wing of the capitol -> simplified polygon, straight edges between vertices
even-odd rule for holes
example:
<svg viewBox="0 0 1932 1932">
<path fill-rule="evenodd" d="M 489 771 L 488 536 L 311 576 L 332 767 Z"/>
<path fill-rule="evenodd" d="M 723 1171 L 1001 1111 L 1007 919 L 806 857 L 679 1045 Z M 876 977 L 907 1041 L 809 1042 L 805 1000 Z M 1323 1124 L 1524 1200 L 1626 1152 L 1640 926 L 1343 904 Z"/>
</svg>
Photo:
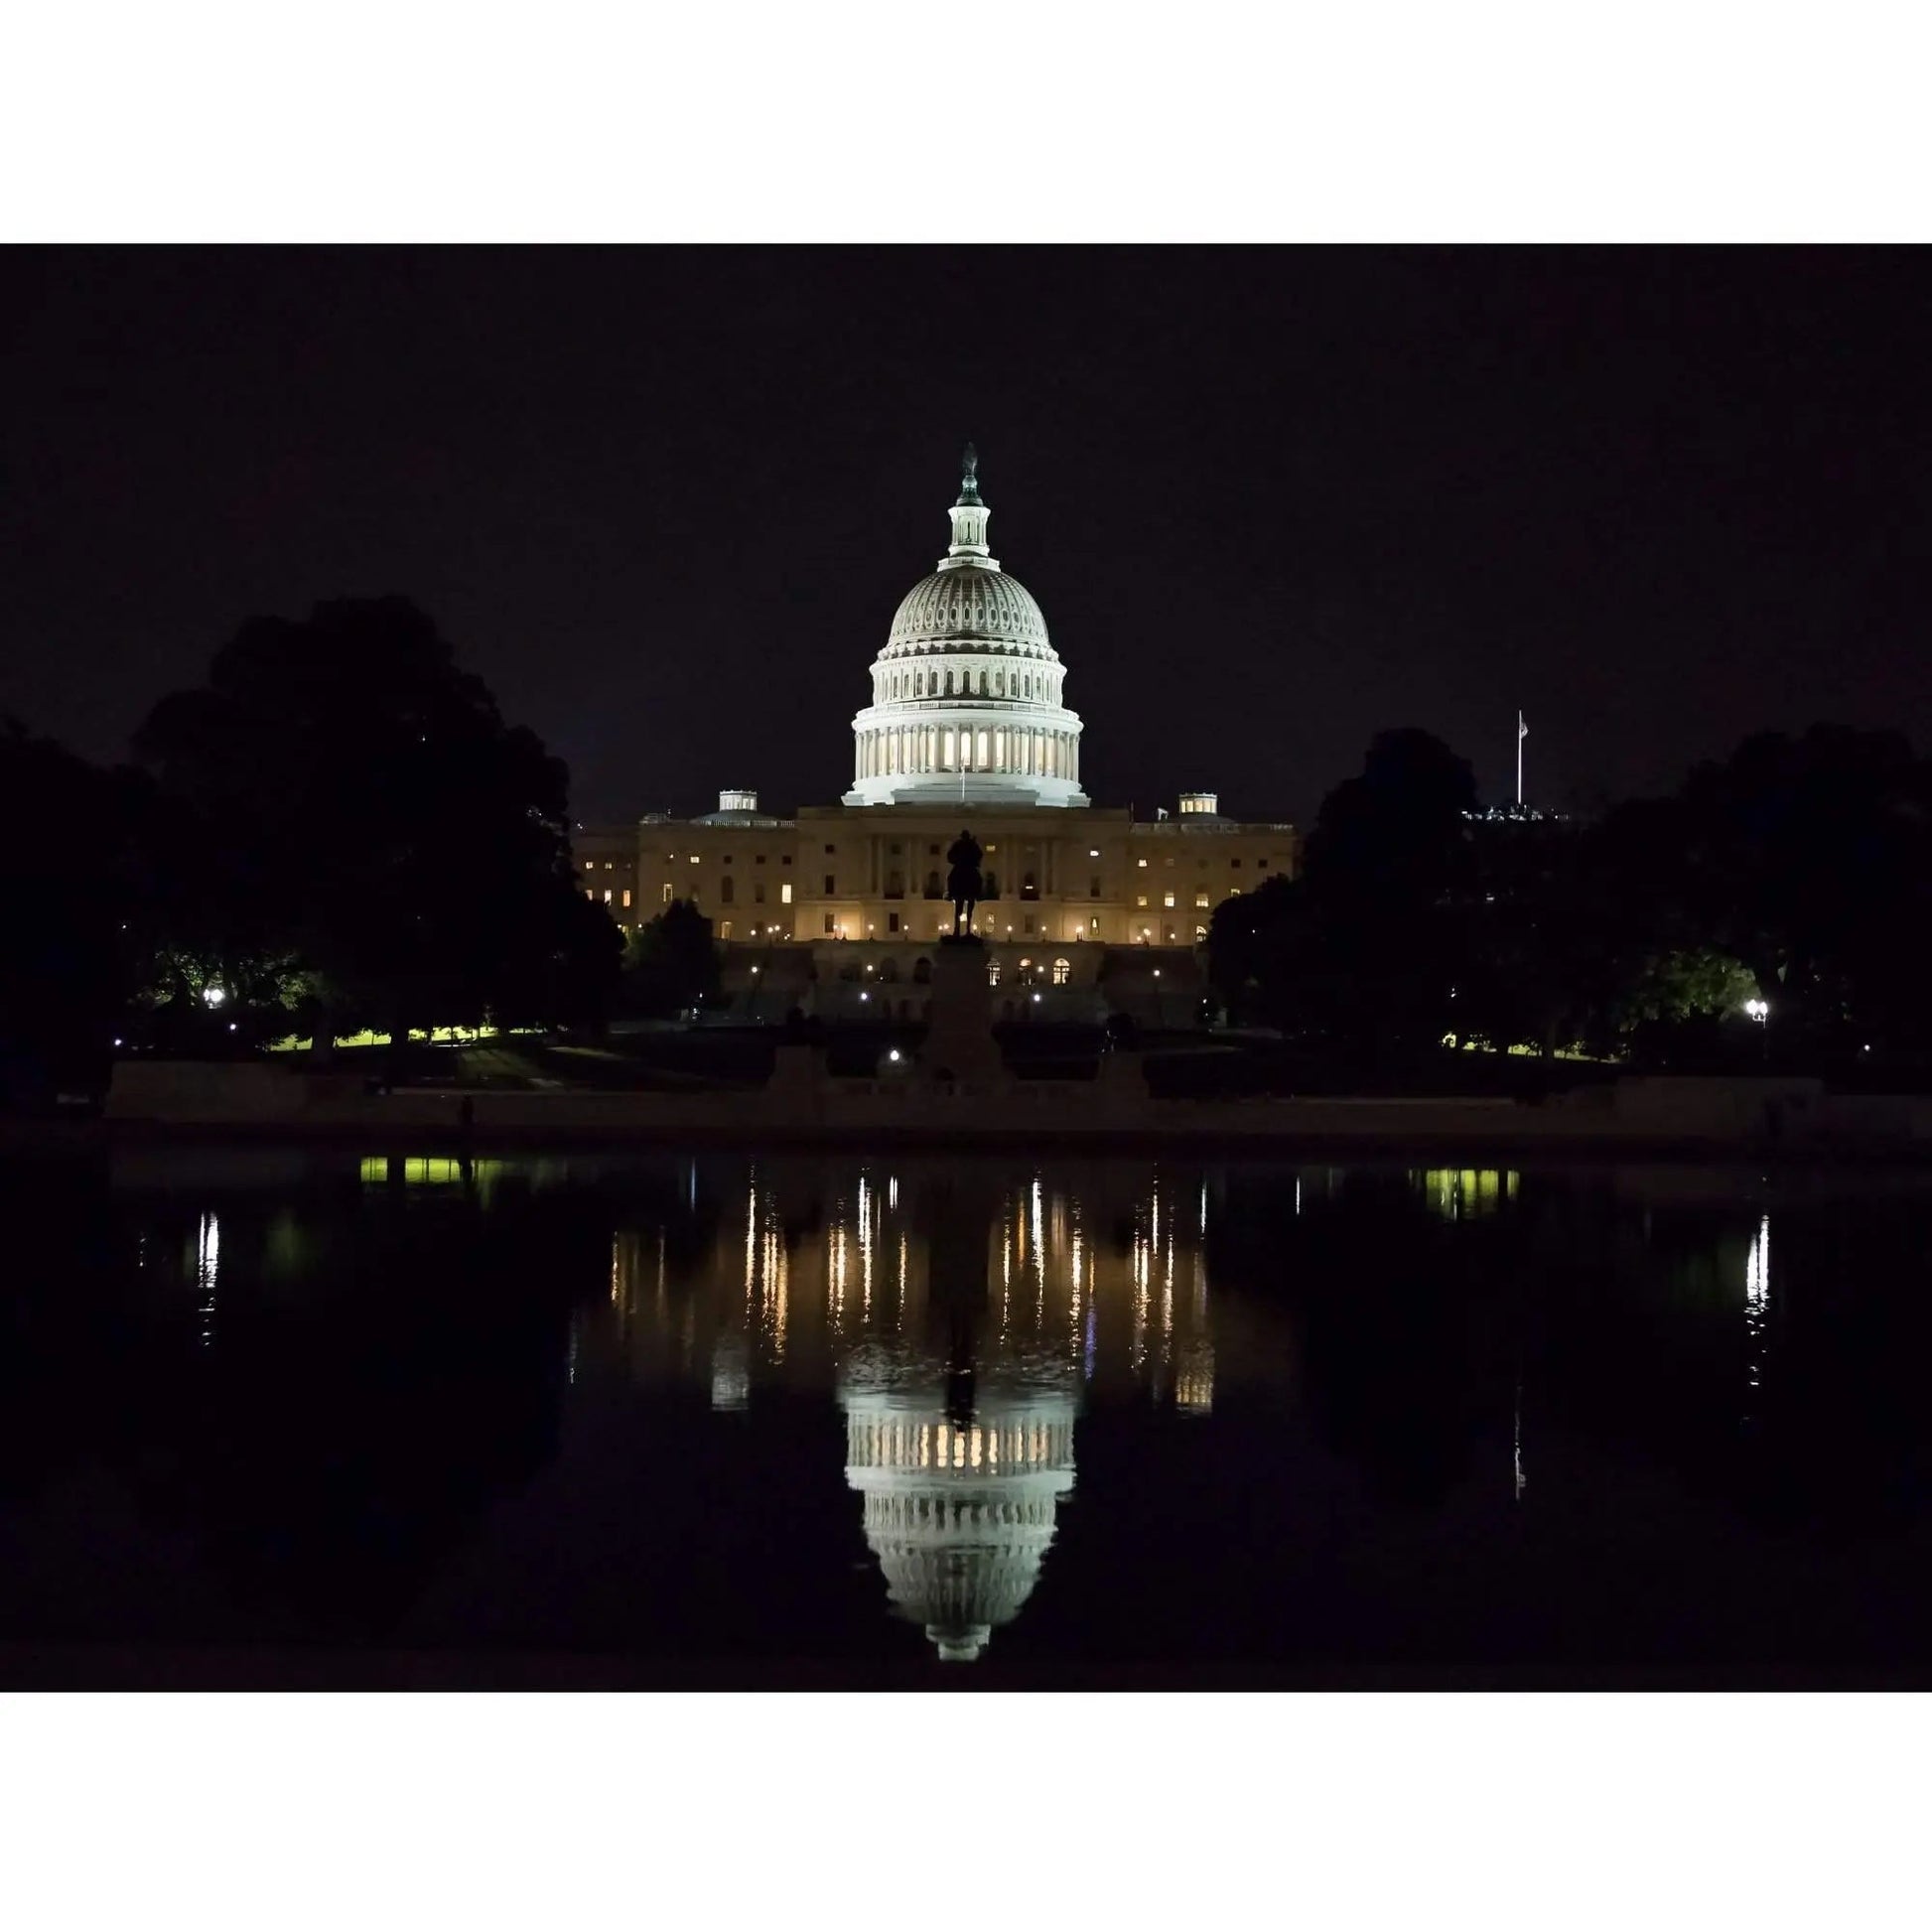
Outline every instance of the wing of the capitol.
<svg viewBox="0 0 1932 1932">
<path fill-rule="evenodd" d="M 989 551 L 989 521 L 970 445 L 946 554 L 902 599 L 871 670 L 871 702 L 854 717 L 854 782 L 840 801 L 782 816 L 760 811 L 756 789 L 722 789 L 717 810 L 689 819 L 652 813 L 634 827 L 579 829 L 574 842 L 585 888 L 628 931 L 680 898 L 704 910 L 725 953 L 724 989 L 736 1018 L 778 1020 L 795 1008 L 825 1016 L 922 1018 L 934 944 L 953 927 L 945 854 L 965 828 L 982 845 L 984 897 L 975 921 L 1005 1018 L 1086 1018 L 1110 1009 L 1177 1020 L 1190 1014 L 1200 986 L 1200 952 L 1214 905 L 1274 875 L 1294 876 L 1300 846 L 1293 825 L 1224 816 L 1213 791 L 1182 792 L 1175 811 L 1138 820 L 1129 808 L 1095 805 L 1082 787 L 1083 722 L 1065 703 L 1066 673 L 1037 603 Z"/>
</svg>

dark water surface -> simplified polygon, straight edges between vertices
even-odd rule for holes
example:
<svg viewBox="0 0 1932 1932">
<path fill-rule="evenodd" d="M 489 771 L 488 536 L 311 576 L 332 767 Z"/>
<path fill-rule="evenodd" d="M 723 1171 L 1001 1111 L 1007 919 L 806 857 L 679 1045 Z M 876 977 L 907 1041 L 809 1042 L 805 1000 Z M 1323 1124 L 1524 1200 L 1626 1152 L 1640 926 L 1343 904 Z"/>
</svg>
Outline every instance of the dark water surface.
<svg viewBox="0 0 1932 1932">
<path fill-rule="evenodd" d="M 0 1675 L 11 1681 L 261 1681 L 899 1684 L 1665 1680 L 1781 1682 L 1848 1673 L 1915 1682 L 1932 1643 L 1930 1185 L 1914 1176 L 1675 1167 L 1475 1171 L 1192 1162 L 749 1156 L 440 1159 L 184 1151 L 13 1165 L 3 1181 L 15 1255 L 0 1291 Z"/>
</svg>

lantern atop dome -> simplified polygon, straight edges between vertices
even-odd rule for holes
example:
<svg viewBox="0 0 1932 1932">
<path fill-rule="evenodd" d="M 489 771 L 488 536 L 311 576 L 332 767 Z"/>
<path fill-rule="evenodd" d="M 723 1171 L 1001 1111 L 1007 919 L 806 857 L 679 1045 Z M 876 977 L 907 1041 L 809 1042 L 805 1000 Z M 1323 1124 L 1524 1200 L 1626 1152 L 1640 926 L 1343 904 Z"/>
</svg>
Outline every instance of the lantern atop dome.
<svg viewBox="0 0 1932 1932">
<path fill-rule="evenodd" d="M 949 512 L 952 528 L 952 540 L 947 557 L 939 563 L 938 570 L 943 571 L 969 566 L 995 571 L 1001 568 L 990 554 L 986 536 L 991 510 L 980 498 L 977 480 L 978 456 L 974 445 L 969 442 L 964 450 L 960 494 Z"/>
</svg>

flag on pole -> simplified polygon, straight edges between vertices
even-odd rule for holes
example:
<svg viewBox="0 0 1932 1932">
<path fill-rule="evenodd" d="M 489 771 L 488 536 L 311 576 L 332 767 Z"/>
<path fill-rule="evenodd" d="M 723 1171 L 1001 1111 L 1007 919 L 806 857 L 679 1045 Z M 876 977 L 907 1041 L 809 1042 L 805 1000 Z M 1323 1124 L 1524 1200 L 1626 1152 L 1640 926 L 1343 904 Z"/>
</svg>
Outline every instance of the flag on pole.
<svg viewBox="0 0 1932 1932">
<path fill-rule="evenodd" d="M 1518 741 L 1527 737 L 1527 726 L 1521 711 L 1519 709 Z"/>
</svg>

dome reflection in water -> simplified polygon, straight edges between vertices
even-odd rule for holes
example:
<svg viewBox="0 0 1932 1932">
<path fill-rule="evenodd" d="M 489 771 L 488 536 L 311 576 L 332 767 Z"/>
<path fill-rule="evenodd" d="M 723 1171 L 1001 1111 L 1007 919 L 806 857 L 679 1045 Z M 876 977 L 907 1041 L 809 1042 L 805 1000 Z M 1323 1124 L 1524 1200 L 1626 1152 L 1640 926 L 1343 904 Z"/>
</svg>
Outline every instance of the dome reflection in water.
<svg viewBox="0 0 1932 1932">
<path fill-rule="evenodd" d="M 871 1154 L 411 1156 L 179 1149 L 0 1174 L 0 1202 L 50 1235 L 0 1288 L 0 1641 L 329 1646 L 336 1654 L 586 1660 L 618 1677 L 867 1681 L 899 1669 L 969 1681 L 1081 1671 L 1171 1682 L 1197 1668 L 1358 1682 L 1378 1670 L 1913 1667 L 1932 1660 L 1932 1420 L 1922 1365 L 1932 1353 L 1932 1187 L 1922 1173 L 1635 1165 L 1595 1169 Z"/>
<path fill-rule="evenodd" d="M 1010 1174 L 970 1163 L 868 1164 L 825 1197 L 817 1172 L 775 1161 L 751 1167 L 735 1215 L 719 1226 L 710 1265 L 692 1272 L 712 1287 L 678 1312 L 667 1289 L 661 1237 L 625 1231 L 614 1239 L 612 1303 L 617 1321 L 641 1367 L 681 1352 L 692 1376 L 708 1380 L 715 1412 L 748 1409 L 759 1379 L 832 1380 L 846 1424 L 845 1477 L 862 1502 L 864 1532 L 896 1614 L 921 1627 L 942 1662 L 975 1661 L 1033 1595 L 1075 1479 L 1075 1425 L 1091 1382 L 1135 1383 L 1184 1415 L 1212 1411 L 1214 1360 L 1203 1250 L 1207 1181 L 1195 1178 L 1191 1217 L 1154 1167 L 1049 1187 L 1035 1170 Z M 742 1294 L 722 1287 L 742 1273 Z"/>
</svg>

